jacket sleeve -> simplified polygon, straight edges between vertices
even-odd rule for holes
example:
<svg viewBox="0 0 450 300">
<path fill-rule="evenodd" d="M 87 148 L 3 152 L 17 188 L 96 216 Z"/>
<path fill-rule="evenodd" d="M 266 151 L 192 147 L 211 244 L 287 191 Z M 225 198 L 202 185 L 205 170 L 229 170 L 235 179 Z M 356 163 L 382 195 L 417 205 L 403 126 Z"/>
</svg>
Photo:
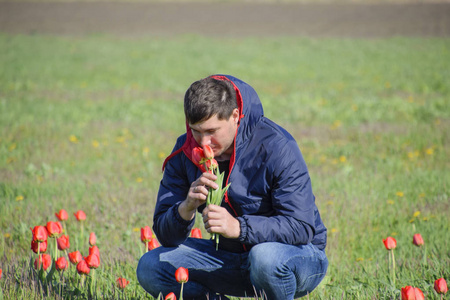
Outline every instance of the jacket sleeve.
<svg viewBox="0 0 450 300">
<path fill-rule="evenodd" d="M 161 179 L 153 220 L 153 230 L 162 246 L 169 247 L 177 246 L 182 243 L 187 239 L 194 224 L 195 219 L 188 221 L 184 220 L 180 215 L 178 211 L 178 207 L 183 200 L 184 202 L 190 186 L 190 182 L 187 175 L 187 168 L 185 167 L 186 159 L 185 155 L 181 152 L 170 159 L 165 168 L 162 180 Z M 179 144 L 174 150 L 180 146 Z"/>
<path fill-rule="evenodd" d="M 252 245 L 264 242 L 278 242 L 295 245 L 302 244 L 307 244 L 311 242 L 314 236 L 315 228 L 315 211 L 317 210 L 307 167 L 295 140 L 291 139 L 282 143 L 278 143 L 277 147 L 269 154 L 270 160 L 265 163 L 265 177 L 267 180 L 266 201 L 270 202 L 271 209 L 270 213 L 262 214 L 245 214 L 238 217 L 241 227 L 241 234 L 239 238 L 241 243 Z"/>
</svg>

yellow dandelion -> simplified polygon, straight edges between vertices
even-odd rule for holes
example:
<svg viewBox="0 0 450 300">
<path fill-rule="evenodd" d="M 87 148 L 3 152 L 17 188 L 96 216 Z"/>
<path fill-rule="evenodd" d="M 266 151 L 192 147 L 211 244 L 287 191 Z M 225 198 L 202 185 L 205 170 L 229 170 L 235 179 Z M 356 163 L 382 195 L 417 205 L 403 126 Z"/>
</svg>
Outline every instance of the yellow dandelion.
<svg viewBox="0 0 450 300">
<path fill-rule="evenodd" d="M 439 119 L 435 119 L 434 123 L 436 124 L 434 125 L 440 125 L 441 124 L 441 120 Z"/>
<path fill-rule="evenodd" d="M 137 179 L 136 177 L 136 182 L 140 183 L 143 182 L 143 178 L 142 177 L 138 177 Z"/>
<path fill-rule="evenodd" d="M 417 217 L 422 213 L 419 211 L 415 211 L 413 215 L 413 217 L 417 218 L 415 217 Z"/>
<path fill-rule="evenodd" d="M 414 159 L 415 157 L 414 153 L 412 152 L 408 152 L 407 156 L 408 156 L 409 159 Z"/>
<path fill-rule="evenodd" d="M 87 82 L 83 81 L 80 85 L 80 88 L 86 88 L 87 86 Z"/>
<path fill-rule="evenodd" d="M 425 221 L 429 221 L 429 218 L 427 217 L 423 217 L 422 220 Z"/>
<path fill-rule="evenodd" d="M 336 165 L 338 162 L 338 160 L 336 159 L 334 159 L 330 162 L 334 165 Z"/>
<path fill-rule="evenodd" d="M 387 202 L 389 205 L 393 205 L 395 202 L 393 200 L 389 199 L 388 198 Z"/>
<path fill-rule="evenodd" d="M 150 150 L 149 147 L 144 147 L 142 151 L 142 154 L 145 156 L 147 156 Z"/>
<path fill-rule="evenodd" d="M 21 201 L 25 198 L 21 195 L 18 196 L 14 199 L 17 201 Z"/>
<path fill-rule="evenodd" d="M 351 107 L 353 111 L 357 111 L 358 110 L 358 106 L 354 104 L 353 103 Z"/>
<path fill-rule="evenodd" d="M 334 205 L 334 202 L 332 201 L 327 201 L 326 204 L 328 206 Z"/>
<path fill-rule="evenodd" d="M 374 259 L 371 257 L 366 260 L 371 261 Z"/>
<path fill-rule="evenodd" d="M 69 141 L 73 143 L 78 143 L 79 140 L 78 139 L 75 135 L 70 135 L 69 137 Z"/>
<path fill-rule="evenodd" d="M 158 158 L 161 159 L 165 158 L 166 156 L 166 154 L 165 153 L 161 151 L 161 152 L 158 153 Z"/>
<path fill-rule="evenodd" d="M 432 148 L 427 148 L 425 151 L 426 154 L 429 155 L 433 155 L 434 153 L 434 149 Z"/>
<path fill-rule="evenodd" d="M 372 231 L 375 232 L 379 232 L 380 228 L 377 226 L 373 228 Z"/>
<path fill-rule="evenodd" d="M 115 139 L 117 143 L 124 143 L 125 141 L 125 137 L 124 136 L 120 136 Z"/>
<path fill-rule="evenodd" d="M 420 193 L 419 196 L 421 198 L 423 198 L 427 195 L 424 193 Z"/>
<path fill-rule="evenodd" d="M 413 153 L 415 157 L 419 157 L 420 153 L 418 150 L 415 150 Z"/>
<path fill-rule="evenodd" d="M 8 149 L 10 152 L 16 149 L 17 146 L 16 143 L 14 143 L 10 145 Z"/>
<path fill-rule="evenodd" d="M 93 140 L 92 142 L 92 146 L 95 148 L 97 148 L 101 145 L 100 144 L 97 140 Z"/>
<path fill-rule="evenodd" d="M 319 159 L 321 163 L 324 163 L 327 159 L 328 158 L 324 155 L 321 155 Z"/>
<path fill-rule="evenodd" d="M 359 257 L 355 259 L 357 260 L 355 261 L 359 262 L 364 261 L 364 258 L 360 257 Z"/>
<path fill-rule="evenodd" d="M 332 125 L 330 127 L 331 130 L 334 130 L 340 127 L 341 127 L 342 123 L 340 120 L 335 120 L 337 121 L 334 121 Z"/>
<path fill-rule="evenodd" d="M 391 88 L 391 83 L 390 82 L 386 82 L 385 84 L 385 88 L 387 89 Z"/>
<path fill-rule="evenodd" d="M 9 164 L 13 162 L 16 161 L 16 158 L 14 157 L 8 157 L 6 161 L 8 165 Z"/>
<path fill-rule="evenodd" d="M 413 223 L 415 220 L 415 218 L 411 218 L 409 221 L 409 223 Z"/>
<path fill-rule="evenodd" d="M 415 102 L 414 101 L 413 95 L 412 97 L 411 94 L 408 98 L 408 102 L 411 103 Z"/>
<path fill-rule="evenodd" d="M 347 159 L 346 160 L 346 156 L 341 156 L 340 155 L 339 160 L 341 163 L 345 163 Z"/>
<path fill-rule="evenodd" d="M 336 228 L 332 228 L 331 231 L 331 233 L 337 233 L 338 231 L 338 229 Z"/>
<path fill-rule="evenodd" d="M 140 228 L 138 227 L 134 227 L 133 230 L 133 232 L 140 232 Z"/>
<path fill-rule="evenodd" d="M 393 232 L 392 231 L 391 236 L 396 236 L 398 234 L 395 232 Z"/>
<path fill-rule="evenodd" d="M 405 194 L 401 191 L 397 191 L 396 194 L 398 197 L 403 197 L 404 195 Z"/>
<path fill-rule="evenodd" d="M 5 233 L 4 236 L 4 238 L 10 238 L 11 237 L 10 233 Z"/>
<path fill-rule="evenodd" d="M 117 198 L 114 197 L 111 199 L 113 203 L 116 203 L 117 202 Z"/>
</svg>

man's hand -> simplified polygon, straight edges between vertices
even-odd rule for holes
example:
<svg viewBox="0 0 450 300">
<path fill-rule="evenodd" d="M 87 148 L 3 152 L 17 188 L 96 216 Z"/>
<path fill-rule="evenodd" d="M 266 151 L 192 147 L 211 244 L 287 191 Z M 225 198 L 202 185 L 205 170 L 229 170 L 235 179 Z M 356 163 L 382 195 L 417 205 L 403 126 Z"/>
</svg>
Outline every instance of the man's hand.
<svg viewBox="0 0 450 300">
<path fill-rule="evenodd" d="M 191 220 L 194 218 L 196 211 L 198 207 L 206 202 L 208 191 L 210 187 L 216 189 L 219 187 L 215 182 L 217 176 L 211 173 L 205 172 L 198 179 L 192 183 L 187 196 L 186 200 L 181 203 L 178 209 L 180 216 L 185 220 Z"/>
<path fill-rule="evenodd" d="M 212 233 L 218 233 L 222 235 L 227 238 L 238 238 L 240 234 L 240 224 L 238 220 L 234 217 L 224 208 L 220 206 L 209 204 L 203 211 L 203 221 L 207 232 Z"/>
</svg>

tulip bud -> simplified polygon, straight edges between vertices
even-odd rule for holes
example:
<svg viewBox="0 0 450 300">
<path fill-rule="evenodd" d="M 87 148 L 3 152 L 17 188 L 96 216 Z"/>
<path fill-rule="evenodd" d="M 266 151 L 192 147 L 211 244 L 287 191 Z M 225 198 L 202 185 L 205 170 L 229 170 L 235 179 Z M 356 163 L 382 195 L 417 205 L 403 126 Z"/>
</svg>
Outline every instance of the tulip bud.
<svg viewBox="0 0 450 300">
<path fill-rule="evenodd" d="M 395 239 L 393 237 L 389 237 L 385 239 L 383 239 L 383 242 L 387 250 L 391 250 L 396 248 L 397 243 Z"/>
<path fill-rule="evenodd" d="M 447 282 L 446 282 L 444 278 L 439 278 L 441 279 L 437 279 L 434 283 L 434 287 L 435 291 L 439 294 L 446 294 L 448 290 Z"/>
<path fill-rule="evenodd" d="M 58 237 L 62 232 L 62 227 L 60 223 L 58 222 L 49 221 L 48 223 L 47 221 L 47 226 L 46 226 L 48 233 L 50 237 Z"/>
<path fill-rule="evenodd" d="M 165 298 L 163 299 L 166 300 L 176 300 L 176 296 L 175 295 L 172 291 L 171 293 L 167 294 Z"/>
<path fill-rule="evenodd" d="M 43 242 L 32 241 L 31 244 L 31 248 L 33 252 L 37 254 L 38 252 L 42 253 L 46 252 L 47 248 L 47 240 Z"/>
<path fill-rule="evenodd" d="M 96 254 L 99 258 L 100 256 L 99 248 L 95 245 L 89 248 L 89 255 L 94 254 Z"/>
<path fill-rule="evenodd" d="M 61 221 L 66 221 L 68 218 L 68 214 L 66 210 L 62 209 L 58 212 L 60 213 L 55 213 L 56 217 Z"/>
<path fill-rule="evenodd" d="M 175 274 L 175 278 L 178 283 L 185 283 L 187 282 L 189 278 L 188 269 L 181 267 L 180 267 L 176 270 Z"/>
<path fill-rule="evenodd" d="M 156 238 L 152 238 L 148 244 L 148 250 L 150 251 L 156 248 L 160 247 L 160 245 L 157 239 Z"/>
<path fill-rule="evenodd" d="M 84 221 L 86 218 L 86 213 L 85 215 L 84 211 L 80 210 L 75 213 L 74 214 L 74 215 L 78 221 Z"/>
<path fill-rule="evenodd" d="M 192 158 L 193 162 L 197 165 L 201 165 L 204 163 L 205 159 L 205 157 L 203 149 L 199 147 L 195 147 L 192 151 Z"/>
<path fill-rule="evenodd" d="M 193 228 L 191 231 L 191 237 L 193 238 L 197 238 L 201 239 L 202 238 L 202 234 L 200 229 L 198 228 Z"/>
<path fill-rule="evenodd" d="M 152 232 L 149 226 L 144 226 L 146 227 L 141 228 L 141 241 L 144 243 L 149 242 L 152 238 Z"/>
<path fill-rule="evenodd" d="M 411 286 L 407 286 L 401 289 L 401 299 L 404 300 L 424 300 L 424 295 L 422 291 L 418 288 L 416 288 Z"/>
<path fill-rule="evenodd" d="M 51 256 L 47 254 L 43 254 L 36 258 L 34 263 L 35 269 L 39 269 L 42 264 L 43 269 L 46 270 L 51 266 L 52 262 Z"/>
<path fill-rule="evenodd" d="M 56 262 L 56 268 L 59 272 L 60 271 L 64 270 L 68 268 L 68 264 L 65 258 L 66 257 L 59 257 Z"/>
<path fill-rule="evenodd" d="M 92 247 L 93 246 L 96 244 L 96 236 L 94 232 L 91 232 L 90 235 L 89 239 L 89 243 Z"/>
<path fill-rule="evenodd" d="M 86 275 L 90 273 L 90 269 L 87 264 L 85 260 L 81 260 L 77 265 L 77 272 L 81 275 Z"/>
<path fill-rule="evenodd" d="M 59 238 L 57 238 L 57 241 L 58 249 L 62 251 L 68 249 L 70 247 L 69 236 L 67 235 L 63 235 Z"/>
<path fill-rule="evenodd" d="M 129 280 L 128 282 L 125 278 L 118 277 L 120 278 L 117 278 L 116 282 L 117 286 L 121 289 L 123 289 L 129 284 Z"/>
<path fill-rule="evenodd" d="M 70 262 L 73 264 L 77 264 L 81 261 L 83 260 L 82 256 L 80 252 L 81 251 L 75 251 L 73 252 L 72 252 L 68 254 Z"/>
<path fill-rule="evenodd" d="M 203 148 L 204 157 L 209 160 L 214 158 L 214 153 L 212 149 L 209 145 L 204 145 Z"/>
<path fill-rule="evenodd" d="M 48 237 L 48 233 L 46 227 L 42 226 L 36 226 L 32 229 L 30 228 L 32 231 L 33 236 L 33 240 L 37 242 L 42 242 L 46 241 Z"/>
<path fill-rule="evenodd" d="M 85 260 L 89 268 L 93 269 L 97 269 L 99 267 L 100 263 L 100 259 L 98 255 L 96 254 L 90 254 Z"/>
<path fill-rule="evenodd" d="M 424 241 L 420 233 L 418 233 L 413 236 L 413 244 L 419 247 L 423 245 L 424 245 Z"/>
</svg>

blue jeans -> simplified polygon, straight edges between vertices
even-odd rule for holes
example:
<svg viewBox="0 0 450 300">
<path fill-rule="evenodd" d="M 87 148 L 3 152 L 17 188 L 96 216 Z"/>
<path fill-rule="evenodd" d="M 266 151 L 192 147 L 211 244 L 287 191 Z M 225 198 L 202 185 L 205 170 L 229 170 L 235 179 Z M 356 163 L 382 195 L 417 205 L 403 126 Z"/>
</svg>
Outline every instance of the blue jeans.
<svg viewBox="0 0 450 300">
<path fill-rule="evenodd" d="M 177 268 L 182 267 L 187 268 L 189 272 L 189 281 L 183 285 L 183 299 L 220 299 L 218 294 L 244 297 L 263 296 L 269 300 L 276 299 L 288 300 L 303 296 L 311 292 L 321 281 L 325 275 L 328 265 L 328 261 L 324 251 L 320 250 L 311 244 L 295 246 L 272 242 L 262 243 L 254 246 L 249 252 L 241 253 L 233 253 L 216 249 L 213 240 L 188 238 L 183 245 L 171 248 L 160 247 L 146 253 L 140 260 L 137 269 L 137 278 L 142 287 L 156 299 L 161 292 L 164 296 L 173 291 L 179 297 L 181 286 L 175 279 L 174 275 Z"/>
</svg>

